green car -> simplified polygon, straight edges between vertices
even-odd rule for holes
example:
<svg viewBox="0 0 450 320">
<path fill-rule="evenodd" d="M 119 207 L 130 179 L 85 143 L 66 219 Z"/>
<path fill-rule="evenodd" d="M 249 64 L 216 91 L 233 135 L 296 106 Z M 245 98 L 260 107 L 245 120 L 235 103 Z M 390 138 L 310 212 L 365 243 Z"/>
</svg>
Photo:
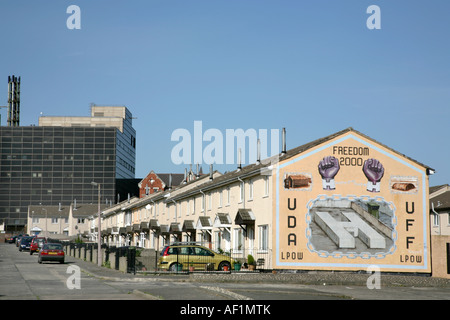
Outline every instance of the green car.
<svg viewBox="0 0 450 320">
<path fill-rule="evenodd" d="M 217 253 L 205 247 L 199 245 L 185 244 L 174 244 L 166 246 L 161 252 L 158 264 L 160 270 L 173 271 L 180 271 L 184 270 L 195 271 L 210 271 L 214 270 L 223 271 L 230 271 L 234 266 L 235 260 L 227 255 Z"/>
</svg>

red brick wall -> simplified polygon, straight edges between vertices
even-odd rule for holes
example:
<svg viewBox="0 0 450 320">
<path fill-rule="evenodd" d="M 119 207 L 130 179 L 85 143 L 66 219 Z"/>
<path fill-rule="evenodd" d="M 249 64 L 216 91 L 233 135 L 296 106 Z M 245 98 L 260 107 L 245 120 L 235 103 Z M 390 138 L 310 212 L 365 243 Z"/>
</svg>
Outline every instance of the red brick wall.
<svg viewBox="0 0 450 320">
<path fill-rule="evenodd" d="M 162 180 L 158 178 L 156 174 L 151 172 L 148 176 L 143 179 L 141 183 L 141 187 L 139 193 L 140 198 L 145 197 L 146 193 L 146 187 L 147 185 L 150 189 L 149 190 L 149 194 L 151 194 L 155 192 L 154 188 L 158 188 L 158 192 L 159 191 L 163 190 L 164 185 Z M 152 178 L 155 181 L 151 182 Z"/>
</svg>

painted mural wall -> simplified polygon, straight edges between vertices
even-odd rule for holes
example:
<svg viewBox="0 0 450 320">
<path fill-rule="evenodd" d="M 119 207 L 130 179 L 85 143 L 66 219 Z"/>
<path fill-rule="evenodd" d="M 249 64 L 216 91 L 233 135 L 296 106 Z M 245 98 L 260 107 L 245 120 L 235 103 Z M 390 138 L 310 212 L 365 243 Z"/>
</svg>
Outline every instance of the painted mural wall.
<svg viewBox="0 0 450 320">
<path fill-rule="evenodd" d="M 373 265 L 379 266 L 382 271 L 430 273 L 430 263 L 427 214 L 428 210 L 428 178 L 424 167 L 354 132 L 349 132 L 287 160 L 280 163 L 274 174 L 274 249 L 274 268 L 289 269 L 364 270 Z"/>
</svg>

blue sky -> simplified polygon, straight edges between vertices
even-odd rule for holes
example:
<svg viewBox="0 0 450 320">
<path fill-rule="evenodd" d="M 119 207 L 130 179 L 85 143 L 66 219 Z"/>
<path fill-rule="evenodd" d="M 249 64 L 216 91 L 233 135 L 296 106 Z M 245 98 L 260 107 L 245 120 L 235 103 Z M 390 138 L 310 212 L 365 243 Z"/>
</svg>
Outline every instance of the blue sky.
<svg viewBox="0 0 450 320">
<path fill-rule="evenodd" d="M 7 75 L 21 76 L 21 125 L 36 124 L 40 113 L 47 115 L 89 115 L 89 103 L 101 105 L 126 105 L 137 119 L 132 120 L 137 132 L 136 178 L 144 177 L 151 170 L 158 172 L 184 172 L 185 165 L 175 166 L 171 160 L 171 150 L 177 143 L 170 140 L 173 130 L 184 128 L 193 132 L 195 119 L 202 121 L 203 129 L 277 129 L 286 128 L 288 149 L 351 127 L 416 160 L 436 169 L 436 174 L 430 178 L 430 185 L 450 183 L 450 170 L 447 160 L 450 156 L 448 121 L 450 117 L 450 42 L 448 38 L 450 27 L 450 2 L 446 0 L 418 1 L 332 0 L 192 0 L 94 1 L 90 0 L 50 1 L 23 0 L 0 2 L 0 32 L 2 43 L 0 54 L 0 81 L 4 81 L 4 90 L 0 92 L 0 105 L 7 105 Z M 81 8 L 81 30 L 70 30 L 66 27 L 67 7 L 74 4 Z M 366 11 L 370 5 L 378 5 L 381 10 L 381 30 L 368 30 L 366 22 L 370 15 Z M 1 109 L 2 125 L 6 123 L 6 110 Z"/>
</svg>

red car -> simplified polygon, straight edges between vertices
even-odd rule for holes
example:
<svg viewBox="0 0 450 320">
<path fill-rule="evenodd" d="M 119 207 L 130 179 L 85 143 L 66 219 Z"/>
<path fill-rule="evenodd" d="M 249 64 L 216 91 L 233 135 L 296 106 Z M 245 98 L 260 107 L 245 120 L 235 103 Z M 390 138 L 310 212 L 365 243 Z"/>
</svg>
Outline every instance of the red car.
<svg viewBox="0 0 450 320">
<path fill-rule="evenodd" d="M 62 244 L 57 243 L 47 243 L 43 245 L 42 249 L 39 253 L 38 263 L 40 263 L 40 264 L 44 261 L 59 261 L 60 263 L 64 263 L 65 255 Z"/>
<path fill-rule="evenodd" d="M 34 254 L 32 253 L 35 252 L 39 252 L 45 243 L 47 243 L 47 242 L 46 238 L 42 237 L 34 237 L 30 245 L 30 255 Z"/>
</svg>

